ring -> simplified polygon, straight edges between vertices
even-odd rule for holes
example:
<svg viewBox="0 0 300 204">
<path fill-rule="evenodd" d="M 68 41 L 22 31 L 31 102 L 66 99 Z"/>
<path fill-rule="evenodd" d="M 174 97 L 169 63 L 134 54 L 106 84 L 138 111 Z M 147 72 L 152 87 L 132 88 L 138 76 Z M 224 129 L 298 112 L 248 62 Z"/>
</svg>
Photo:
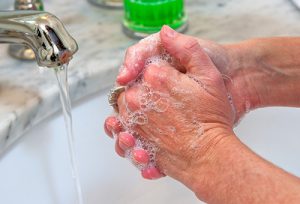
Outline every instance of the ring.
<svg viewBox="0 0 300 204">
<path fill-rule="evenodd" d="M 108 94 L 108 99 L 109 105 L 113 107 L 116 112 L 118 112 L 118 106 L 117 101 L 120 94 L 124 91 L 125 91 L 125 88 L 127 87 L 123 86 L 119 86 L 112 88 L 110 91 L 109 96 Z"/>
</svg>

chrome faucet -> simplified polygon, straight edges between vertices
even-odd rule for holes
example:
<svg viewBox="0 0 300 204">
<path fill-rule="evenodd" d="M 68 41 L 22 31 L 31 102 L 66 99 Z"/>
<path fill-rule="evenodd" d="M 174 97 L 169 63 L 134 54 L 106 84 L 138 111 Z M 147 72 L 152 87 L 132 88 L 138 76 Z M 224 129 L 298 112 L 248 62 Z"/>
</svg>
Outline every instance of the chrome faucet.
<svg viewBox="0 0 300 204">
<path fill-rule="evenodd" d="M 31 11 L 22 10 L 18 11 L 0 11 L 0 43 L 10 43 L 25 44 L 33 50 L 37 62 L 39 66 L 53 68 L 69 62 L 74 54 L 78 49 L 77 43 L 66 30 L 58 18 L 49 13 L 40 11 Z"/>
</svg>

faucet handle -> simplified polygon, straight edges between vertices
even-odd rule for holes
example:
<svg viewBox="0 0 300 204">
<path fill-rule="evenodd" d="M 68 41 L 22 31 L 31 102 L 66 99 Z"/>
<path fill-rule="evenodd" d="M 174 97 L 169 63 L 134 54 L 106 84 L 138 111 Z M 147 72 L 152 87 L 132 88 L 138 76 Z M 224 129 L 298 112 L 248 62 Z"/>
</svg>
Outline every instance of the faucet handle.
<svg viewBox="0 0 300 204">
<path fill-rule="evenodd" d="M 33 50 L 27 46 L 22 44 L 11 44 L 8 51 L 11 56 L 18 59 L 25 60 L 35 60 L 35 54 Z M 14 9 L 17 10 L 34 10 L 43 11 L 44 9 L 43 3 L 42 0 L 15 0 Z"/>
</svg>

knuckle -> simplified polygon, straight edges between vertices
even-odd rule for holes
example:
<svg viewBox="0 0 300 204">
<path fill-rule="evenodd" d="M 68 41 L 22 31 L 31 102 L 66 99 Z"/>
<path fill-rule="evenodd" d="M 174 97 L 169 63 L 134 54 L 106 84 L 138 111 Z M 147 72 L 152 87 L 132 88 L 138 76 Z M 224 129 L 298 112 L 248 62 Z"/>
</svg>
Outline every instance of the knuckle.
<svg viewBox="0 0 300 204">
<path fill-rule="evenodd" d="M 185 50 L 186 50 L 182 56 L 180 61 L 185 64 L 189 64 L 194 60 L 192 59 L 197 59 L 200 57 L 198 56 L 199 52 L 200 46 L 197 40 L 191 37 L 187 39 L 184 45 Z"/>
<path fill-rule="evenodd" d="M 170 67 L 165 65 L 164 65 L 162 66 L 161 66 L 159 70 L 157 72 L 157 79 L 162 82 L 166 82 L 167 79 L 168 81 L 169 75 L 172 73 L 168 70 L 170 70 Z"/>
<path fill-rule="evenodd" d="M 193 52 L 199 49 L 200 46 L 198 42 L 195 38 L 189 37 L 186 42 L 184 46 L 185 48 L 192 52 Z"/>
<path fill-rule="evenodd" d="M 160 66 L 154 65 L 150 65 L 150 66 L 146 68 L 144 74 L 144 78 L 145 82 L 151 85 L 154 85 L 158 83 L 164 82 L 168 77 L 168 67 L 164 65 Z"/>
<path fill-rule="evenodd" d="M 150 65 L 145 69 L 144 74 L 143 76 L 145 81 L 146 82 L 150 84 L 152 84 L 156 77 L 156 72 L 155 70 L 156 66 L 154 65 Z"/>
</svg>

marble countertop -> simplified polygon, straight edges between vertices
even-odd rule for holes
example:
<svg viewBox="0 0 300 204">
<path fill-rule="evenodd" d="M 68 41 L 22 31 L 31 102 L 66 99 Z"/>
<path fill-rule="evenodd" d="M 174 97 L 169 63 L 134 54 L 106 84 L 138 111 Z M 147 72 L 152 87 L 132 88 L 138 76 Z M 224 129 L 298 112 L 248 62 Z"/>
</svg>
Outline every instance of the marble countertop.
<svg viewBox="0 0 300 204">
<path fill-rule="evenodd" d="M 71 97 L 73 102 L 112 86 L 127 47 L 136 42 L 123 34 L 121 28 L 122 10 L 113 10 L 94 7 L 83 0 L 79 1 L 65 0 L 44 0 L 46 10 L 58 16 L 71 34 L 78 41 L 79 49 L 69 66 L 69 77 Z M 186 9 L 189 19 L 189 29 L 187 34 L 220 42 L 233 42 L 255 37 L 300 35 L 300 12 L 287 0 L 246 0 L 242 1 L 236 0 L 186 0 Z M 5 150 L 26 132 L 41 121 L 58 111 L 61 107 L 53 70 L 47 69 L 39 69 L 35 62 L 26 62 L 13 59 L 7 54 L 7 45 L 1 44 L 0 49 L 0 153 Z M 12 1 L 6 0 L 0 2 L 0 10 L 11 8 Z"/>
</svg>

